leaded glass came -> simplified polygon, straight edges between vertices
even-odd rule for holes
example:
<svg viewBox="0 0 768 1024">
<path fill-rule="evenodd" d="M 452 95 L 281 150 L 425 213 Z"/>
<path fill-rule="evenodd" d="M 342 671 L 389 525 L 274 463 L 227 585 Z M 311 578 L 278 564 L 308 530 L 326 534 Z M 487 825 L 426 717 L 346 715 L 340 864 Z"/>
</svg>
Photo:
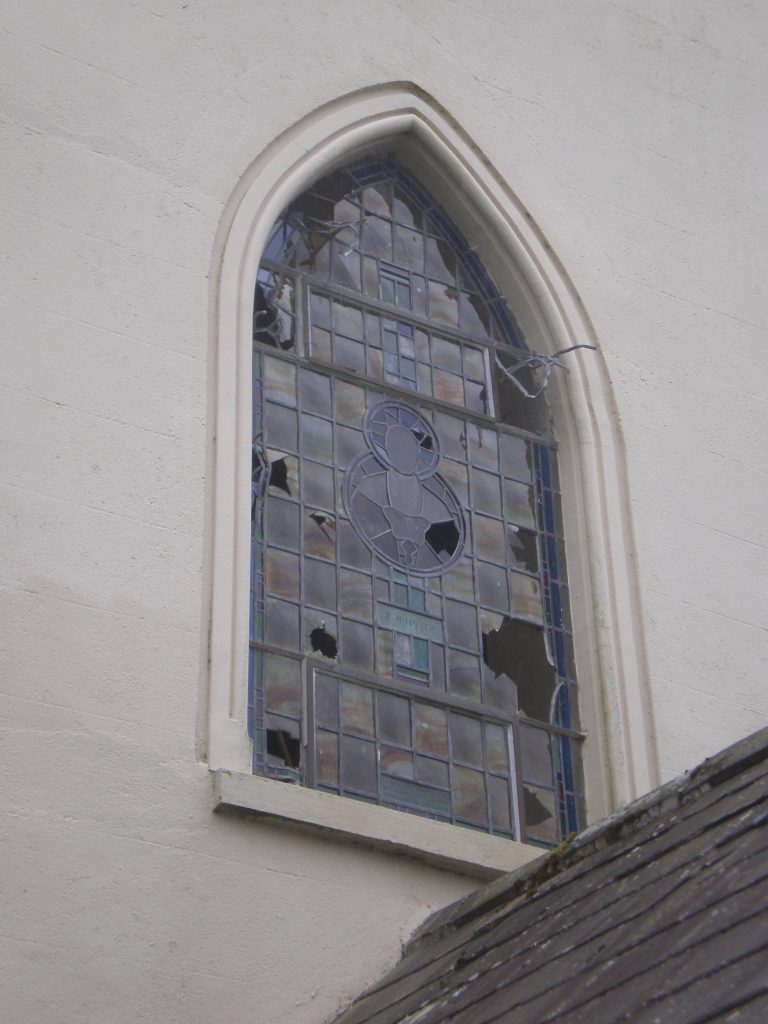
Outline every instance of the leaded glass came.
<svg viewBox="0 0 768 1024">
<path fill-rule="evenodd" d="M 576 691 L 556 456 L 544 396 L 529 400 L 499 371 L 529 355 L 511 313 L 478 260 L 442 210 L 393 158 L 383 158 L 334 171 L 293 202 L 275 224 L 258 274 L 254 309 L 252 538 L 249 706 L 255 772 L 525 841 L 551 846 L 582 823 Z M 525 369 L 520 381 L 534 391 L 533 371 Z"/>
</svg>

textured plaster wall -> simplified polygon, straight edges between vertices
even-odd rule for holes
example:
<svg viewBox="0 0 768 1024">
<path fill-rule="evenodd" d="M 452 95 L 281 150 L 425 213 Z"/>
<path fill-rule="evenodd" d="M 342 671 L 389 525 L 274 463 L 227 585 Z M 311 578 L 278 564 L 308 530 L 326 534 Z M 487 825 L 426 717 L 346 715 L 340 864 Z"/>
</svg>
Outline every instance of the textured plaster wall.
<svg viewBox="0 0 768 1024">
<path fill-rule="evenodd" d="M 446 106 L 516 189 L 571 274 L 597 329 L 623 426 L 659 747 L 666 777 L 762 724 L 766 711 L 766 377 L 764 121 L 768 17 L 763 3 L 692 0 L 429 2 L 202 0 L 4 0 L 0 44 L 0 298 L 3 328 L 0 495 L 4 895 L 0 998 L 5 1024 L 251 1021 L 273 1024 L 319 1024 L 396 958 L 400 942 L 430 910 L 465 893 L 473 883 L 428 867 L 211 815 L 207 769 L 196 761 L 202 621 L 209 344 L 208 275 L 216 226 L 240 173 L 276 134 L 333 96 L 380 81 L 413 79 Z"/>
</svg>

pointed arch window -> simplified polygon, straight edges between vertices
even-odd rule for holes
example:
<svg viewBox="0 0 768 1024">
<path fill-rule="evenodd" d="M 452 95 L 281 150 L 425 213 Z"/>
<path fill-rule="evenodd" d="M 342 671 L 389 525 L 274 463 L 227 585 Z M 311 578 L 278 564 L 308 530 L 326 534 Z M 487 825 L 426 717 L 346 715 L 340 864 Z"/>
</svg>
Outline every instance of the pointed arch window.
<svg viewBox="0 0 768 1024">
<path fill-rule="evenodd" d="M 289 205 L 273 227 L 257 276 L 253 323 L 253 443 L 249 717 L 255 773 L 542 845 L 552 845 L 584 823 L 577 704 L 556 453 L 545 396 L 527 397 L 538 389 L 532 368 L 519 366 L 530 354 L 512 313 L 476 256 L 443 210 L 392 156 L 359 161 L 325 176 Z"/>
</svg>

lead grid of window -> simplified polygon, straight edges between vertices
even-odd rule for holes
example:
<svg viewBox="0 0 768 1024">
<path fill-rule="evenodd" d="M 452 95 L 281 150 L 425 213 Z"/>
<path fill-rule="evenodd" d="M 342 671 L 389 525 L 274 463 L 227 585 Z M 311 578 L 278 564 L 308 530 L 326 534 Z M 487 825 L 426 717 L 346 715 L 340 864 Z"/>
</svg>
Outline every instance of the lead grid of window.
<svg viewBox="0 0 768 1024">
<path fill-rule="evenodd" d="M 475 313 L 471 331 L 461 321 L 468 304 L 456 248 L 458 235 L 433 205 L 428 216 L 442 218 L 443 239 L 423 232 L 424 264 L 399 266 L 365 249 L 381 245 L 392 260 L 404 234 L 390 220 L 388 243 L 380 202 L 405 195 L 426 226 L 425 198 L 406 173 L 386 162 L 347 178 L 324 186 L 337 200 L 313 192 L 286 212 L 273 237 L 281 238 L 283 266 L 270 259 L 260 270 L 254 327 L 254 515 L 252 574 L 252 649 L 249 688 L 256 771 L 546 845 L 576 827 L 581 799 L 575 763 L 575 687 L 562 542 L 554 453 L 525 439 L 536 435 L 541 416 L 520 420 L 518 395 L 504 395 L 487 356 L 506 337 L 521 346 L 507 318 Z M 365 448 L 362 429 L 365 410 L 388 394 L 405 392 L 431 420 L 442 445 L 441 471 L 464 507 L 469 541 L 466 553 L 444 577 L 416 578 L 373 556 L 355 532 L 342 500 L 344 476 L 351 460 Z M 455 311 L 444 309 L 451 286 L 439 279 L 435 250 L 456 285 Z M 477 291 L 493 289 L 472 256 Z M 391 608 L 409 609 L 400 631 Z M 349 273 L 349 258 L 359 261 L 359 277 Z M 493 422 L 494 413 L 523 428 Z M 272 242 L 268 256 L 281 255 Z M 373 296 L 374 264 L 379 280 Z M 378 214 L 364 208 L 379 202 Z"/>
</svg>

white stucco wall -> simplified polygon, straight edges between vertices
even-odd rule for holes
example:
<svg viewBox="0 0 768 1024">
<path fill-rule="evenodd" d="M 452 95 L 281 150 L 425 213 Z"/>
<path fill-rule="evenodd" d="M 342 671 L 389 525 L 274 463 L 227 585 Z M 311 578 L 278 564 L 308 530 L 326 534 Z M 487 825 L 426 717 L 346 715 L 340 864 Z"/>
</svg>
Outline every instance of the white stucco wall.
<svg viewBox="0 0 768 1024">
<path fill-rule="evenodd" d="M 427 2 L 204 0 L 4 0 L 0 44 L 0 298 L 3 326 L 0 487 L 4 899 L 0 997 L 4 1024 L 255 1021 L 261 1024 L 319 1024 L 396 958 L 400 942 L 430 910 L 459 896 L 474 883 L 434 868 L 211 814 L 209 782 L 197 740 L 206 643 L 202 636 L 211 315 L 208 278 L 218 221 L 241 173 L 275 136 L 315 107 L 347 91 L 386 81 L 413 80 L 447 108 L 519 194 L 568 270 L 592 319 L 610 372 L 624 436 L 645 635 L 662 772 L 667 778 L 764 723 L 766 714 L 766 439 L 765 136 L 767 13 L 761 2 L 687 0 Z"/>
</svg>

